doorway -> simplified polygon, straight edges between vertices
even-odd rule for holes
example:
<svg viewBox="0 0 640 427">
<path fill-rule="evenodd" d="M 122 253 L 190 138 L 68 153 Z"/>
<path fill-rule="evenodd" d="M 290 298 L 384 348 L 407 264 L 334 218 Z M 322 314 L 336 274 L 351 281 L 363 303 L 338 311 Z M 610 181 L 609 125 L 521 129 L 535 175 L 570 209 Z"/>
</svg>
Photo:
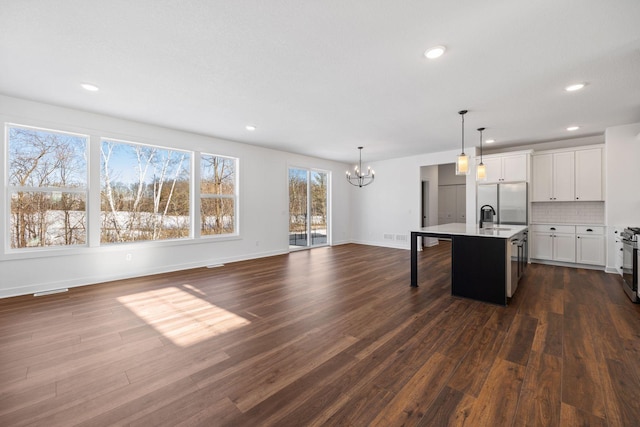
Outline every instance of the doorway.
<svg viewBox="0 0 640 427">
<path fill-rule="evenodd" d="M 430 166 L 423 166 L 420 168 L 421 184 L 421 193 L 420 226 L 425 227 L 437 225 L 438 211 L 438 165 L 432 165 Z M 438 244 L 437 238 L 422 237 L 420 247 L 430 247 Z"/>
<path fill-rule="evenodd" d="M 443 164 L 438 166 L 438 224 L 459 223 L 466 223 L 466 175 L 455 175 L 455 163 Z"/>
<path fill-rule="evenodd" d="M 328 198 L 329 174 L 325 171 L 291 167 L 288 174 L 289 188 L 289 249 L 297 249 L 327 245 L 329 233 L 328 206 Z"/>
</svg>

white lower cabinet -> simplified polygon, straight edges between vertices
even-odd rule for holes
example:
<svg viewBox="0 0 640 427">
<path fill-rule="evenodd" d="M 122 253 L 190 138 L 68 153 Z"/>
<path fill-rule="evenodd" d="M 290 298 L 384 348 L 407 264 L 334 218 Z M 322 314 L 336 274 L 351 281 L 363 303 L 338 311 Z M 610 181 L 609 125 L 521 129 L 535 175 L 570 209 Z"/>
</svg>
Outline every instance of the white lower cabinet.
<svg viewBox="0 0 640 427">
<path fill-rule="evenodd" d="M 605 265 L 605 244 L 604 227 L 590 227 L 578 226 L 576 229 L 576 262 L 582 264 Z"/>
<path fill-rule="evenodd" d="M 615 227 L 613 232 L 614 240 L 614 260 L 615 268 L 618 274 L 622 275 L 623 271 L 623 243 L 621 238 L 621 234 L 623 230 L 623 227 Z"/>
<path fill-rule="evenodd" d="M 535 259 L 559 261 L 572 263 L 576 263 L 576 243 L 575 226 L 559 225 L 538 225 L 531 225 L 531 237 L 532 241 L 531 258 Z"/>
<path fill-rule="evenodd" d="M 530 257 L 536 259 L 549 260 L 553 260 L 553 235 L 547 232 L 541 232 L 533 231 L 530 233 L 531 237 Z"/>
<path fill-rule="evenodd" d="M 555 233 L 553 238 L 554 248 L 554 260 L 559 261 L 572 263 L 576 262 L 576 238 L 575 234 L 563 233 Z"/>
<path fill-rule="evenodd" d="M 530 227 L 531 231 L 531 259 L 558 261 L 562 262 L 605 266 L 605 244 L 604 227 L 592 226 L 552 225 L 535 224 Z"/>
</svg>

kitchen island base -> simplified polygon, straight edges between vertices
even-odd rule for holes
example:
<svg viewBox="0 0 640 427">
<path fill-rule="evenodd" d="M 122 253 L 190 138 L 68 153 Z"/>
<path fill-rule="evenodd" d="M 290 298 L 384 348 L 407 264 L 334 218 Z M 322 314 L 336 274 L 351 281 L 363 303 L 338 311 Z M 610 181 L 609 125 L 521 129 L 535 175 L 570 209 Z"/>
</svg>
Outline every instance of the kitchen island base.
<svg viewBox="0 0 640 427">
<path fill-rule="evenodd" d="M 512 263 L 512 238 L 526 232 L 526 227 L 515 226 L 500 234 L 488 235 L 489 230 L 478 229 L 473 232 L 447 232 L 456 229 L 455 227 L 438 226 L 424 228 L 419 231 L 411 232 L 411 286 L 418 287 L 418 237 L 430 237 L 451 239 L 451 295 L 463 297 L 494 304 L 505 305 L 517 285 L 517 278 L 516 283 L 512 283 L 512 268 L 519 268 L 520 262 L 514 267 Z M 452 226 L 465 227 L 465 224 L 448 224 Z"/>
</svg>

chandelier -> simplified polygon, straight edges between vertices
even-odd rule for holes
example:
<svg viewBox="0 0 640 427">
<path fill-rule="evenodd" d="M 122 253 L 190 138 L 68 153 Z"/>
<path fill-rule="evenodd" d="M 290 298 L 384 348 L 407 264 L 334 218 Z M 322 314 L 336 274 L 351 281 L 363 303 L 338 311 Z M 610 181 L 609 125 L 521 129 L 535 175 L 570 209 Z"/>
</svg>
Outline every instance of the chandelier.
<svg viewBox="0 0 640 427">
<path fill-rule="evenodd" d="M 346 173 L 346 178 L 350 184 L 355 185 L 353 186 L 363 187 L 372 183 L 375 177 L 375 172 L 369 166 L 367 169 L 367 173 L 363 175 L 362 168 L 362 152 L 363 146 L 358 147 L 359 153 L 359 163 L 355 166 L 353 176 L 348 170 Z"/>
</svg>

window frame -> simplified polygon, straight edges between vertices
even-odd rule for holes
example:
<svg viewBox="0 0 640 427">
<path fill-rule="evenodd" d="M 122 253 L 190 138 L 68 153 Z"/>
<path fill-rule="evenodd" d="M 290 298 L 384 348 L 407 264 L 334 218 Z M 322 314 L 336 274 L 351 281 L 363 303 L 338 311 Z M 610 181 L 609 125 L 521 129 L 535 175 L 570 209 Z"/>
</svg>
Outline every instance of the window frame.
<svg viewBox="0 0 640 427">
<path fill-rule="evenodd" d="M 197 192 L 198 190 L 197 205 L 198 211 L 193 214 L 197 216 L 197 228 L 193 228 L 197 236 L 203 239 L 215 239 L 217 240 L 238 238 L 240 234 L 239 207 L 239 169 L 240 159 L 237 157 L 219 154 L 215 154 L 207 152 L 198 152 L 197 175 Z M 233 160 L 234 168 L 234 191 L 232 195 L 228 194 L 203 193 L 201 187 L 202 178 L 201 173 L 202 170 L 201 165 L 203 156 L 216 157 Z M 233 200 L 234 206 L 233 233 L 215 234 L 202 235 L 201 210 L 201 202 L 203 198 L 210 199 L 229 199 Z"/>
<path fill-rule="evenodd" d="M 0 208 L 5 216 L 4 226 L 6 231 L 3 244 L 4 250 L 4 255 L 20 255 L 29 257 L 33 255 L 61 252 L 67 253 L 71 251 L 84 249 L 89 247 L 91 242 L 90 223 L 90 179 L 91 135 L 87 133 L 27 124 L 21 124 L 10 121 L 4 121 L 4 147 L 1 166 L 4 171 L 3 200 L 4 202 Z M 63 187 L 41 186 L 37 187 L 31 186 L 11 185 L 10 180 L 11 171 L 10 162 L 10 131 L 13 128 L 68 135 L 85 139 L 84 155 L 85 161 L 85 168 L 84 173 L 85 179 L 84 187 Z M 51 195 L 55 193 L 80 194 L 84 196 L 85 240 L 84 244 L 16 247 L 11 247 L 11 207 L 12 195 L 19 192 L 40 193 Z"/>
<path fill-rule="evenodd" d="M 287 179 L 287 202 L 288 204 L 291 196 L 289 182 L 290 170 L 295 169 L 306 172 L 307 184 L 307 209 L 307 214 L 310 221 L 312 208 L 311 207 L 311 174 L 315 172 L 324 174 L 326 175 L 327 183 L 325 204 L 326 214 L 327 240 L 325 244 L 315 245 L 311 245 L 296 247 L 289 245 L 290 252 L 315 248 L 333 246 L 332 215 L 332 184 L 333 176 L 332 171 L 328 169 L 324 169 L 312 166 L 301 166 L 297 163 L 291 163 L 287 165 L 286 173 Z M 307 231 L 309 231 L 311 226 L 311 221 L 306 225 Z M 290 214 L 289 207 L 286 211 Z"/>
<path fill-rule="evenodd" d="M 193 240 L 195 227 L 193 210 L 194 206 L 193 200 L 194 184 L 196 177 L 194 169 L 194 158 L 198 153 L 193 150 L 174 148 L 146 142 L 136 142 L 124 139 L 101 136 L 99 139 L 99 153 L 102 154 L 102 144 L 105 142 L 110 142 L 118 144 L 124 144 L 132 146 L 139 146 L 155 148 L 160 150 L 164 150 L 185 153 L 189 155 L 189 215 L 189 229 L 186 236 L 173 238 L 142 240 L 137 240 L 122 242 L 102 242 L 101 236 L 102 230 L 102 215 L 103 213 L 101 204 L 102 192 L 102 157 L 100 157 L 98 186 L 98 197 L 100 201 L 98 208 L 99 221 L 97 227 L 99 236 L 96 244 L 101 247 L 112 246 L 120 246 L 132 244 L 149 243 L 155 243 L 160 244 L 166 242 L 172 242 Z"/>
<path fill-rule="evenodd" d="M 189 245 L 209 244 L 217 242 L 242 240 L 241 229 L 242 218 L 241 157 L 237 154 L 215 154 L 199 149 L 197 143 L 184 146 L 172 146 L 170 139 L 175 139 L 175 135 L 164 135 L 137 133 L 123 133 L 100 126 L 84 127 L 65 122 L 36 120 L 12 115 L 1 115 L 0 119 L 5 128 L 2 137 L 3 146 L 0 152 L 0 175 L 4 178 L 0 198 L 0 212 L 5 216 L 3 225 L 6 229 L 0 252 L 0 261 L 46 258 L 51 257 L 117 252 L 129 249 L 135 250 L 163 247 L 178 247 Z M 85 191 L 86 241 L 84 245 L 68 245 L 11 249 L 10 228 L 9 153 L 8 126 L 82 136 L 87 139 L 86 152 L 87 181 L 84 190 L 73 189 L 73 191 Z M 189 153 L 191 157 L 190 190 L 190 215 L 191 233 L 189 237 L 165 240 L 148 240 L 110 244 L 100 243 L 101 201 L 101 158 L 100 147 L 103 140 L 122 142 L 150 146 Z M 200 166 L 199 161 L 202 154 L 235 159 L 235 234 L 200 235 L 200 189 Z M 54 191 L 59 192 L 60 188 L 56 187 Z"/>
</svg>

